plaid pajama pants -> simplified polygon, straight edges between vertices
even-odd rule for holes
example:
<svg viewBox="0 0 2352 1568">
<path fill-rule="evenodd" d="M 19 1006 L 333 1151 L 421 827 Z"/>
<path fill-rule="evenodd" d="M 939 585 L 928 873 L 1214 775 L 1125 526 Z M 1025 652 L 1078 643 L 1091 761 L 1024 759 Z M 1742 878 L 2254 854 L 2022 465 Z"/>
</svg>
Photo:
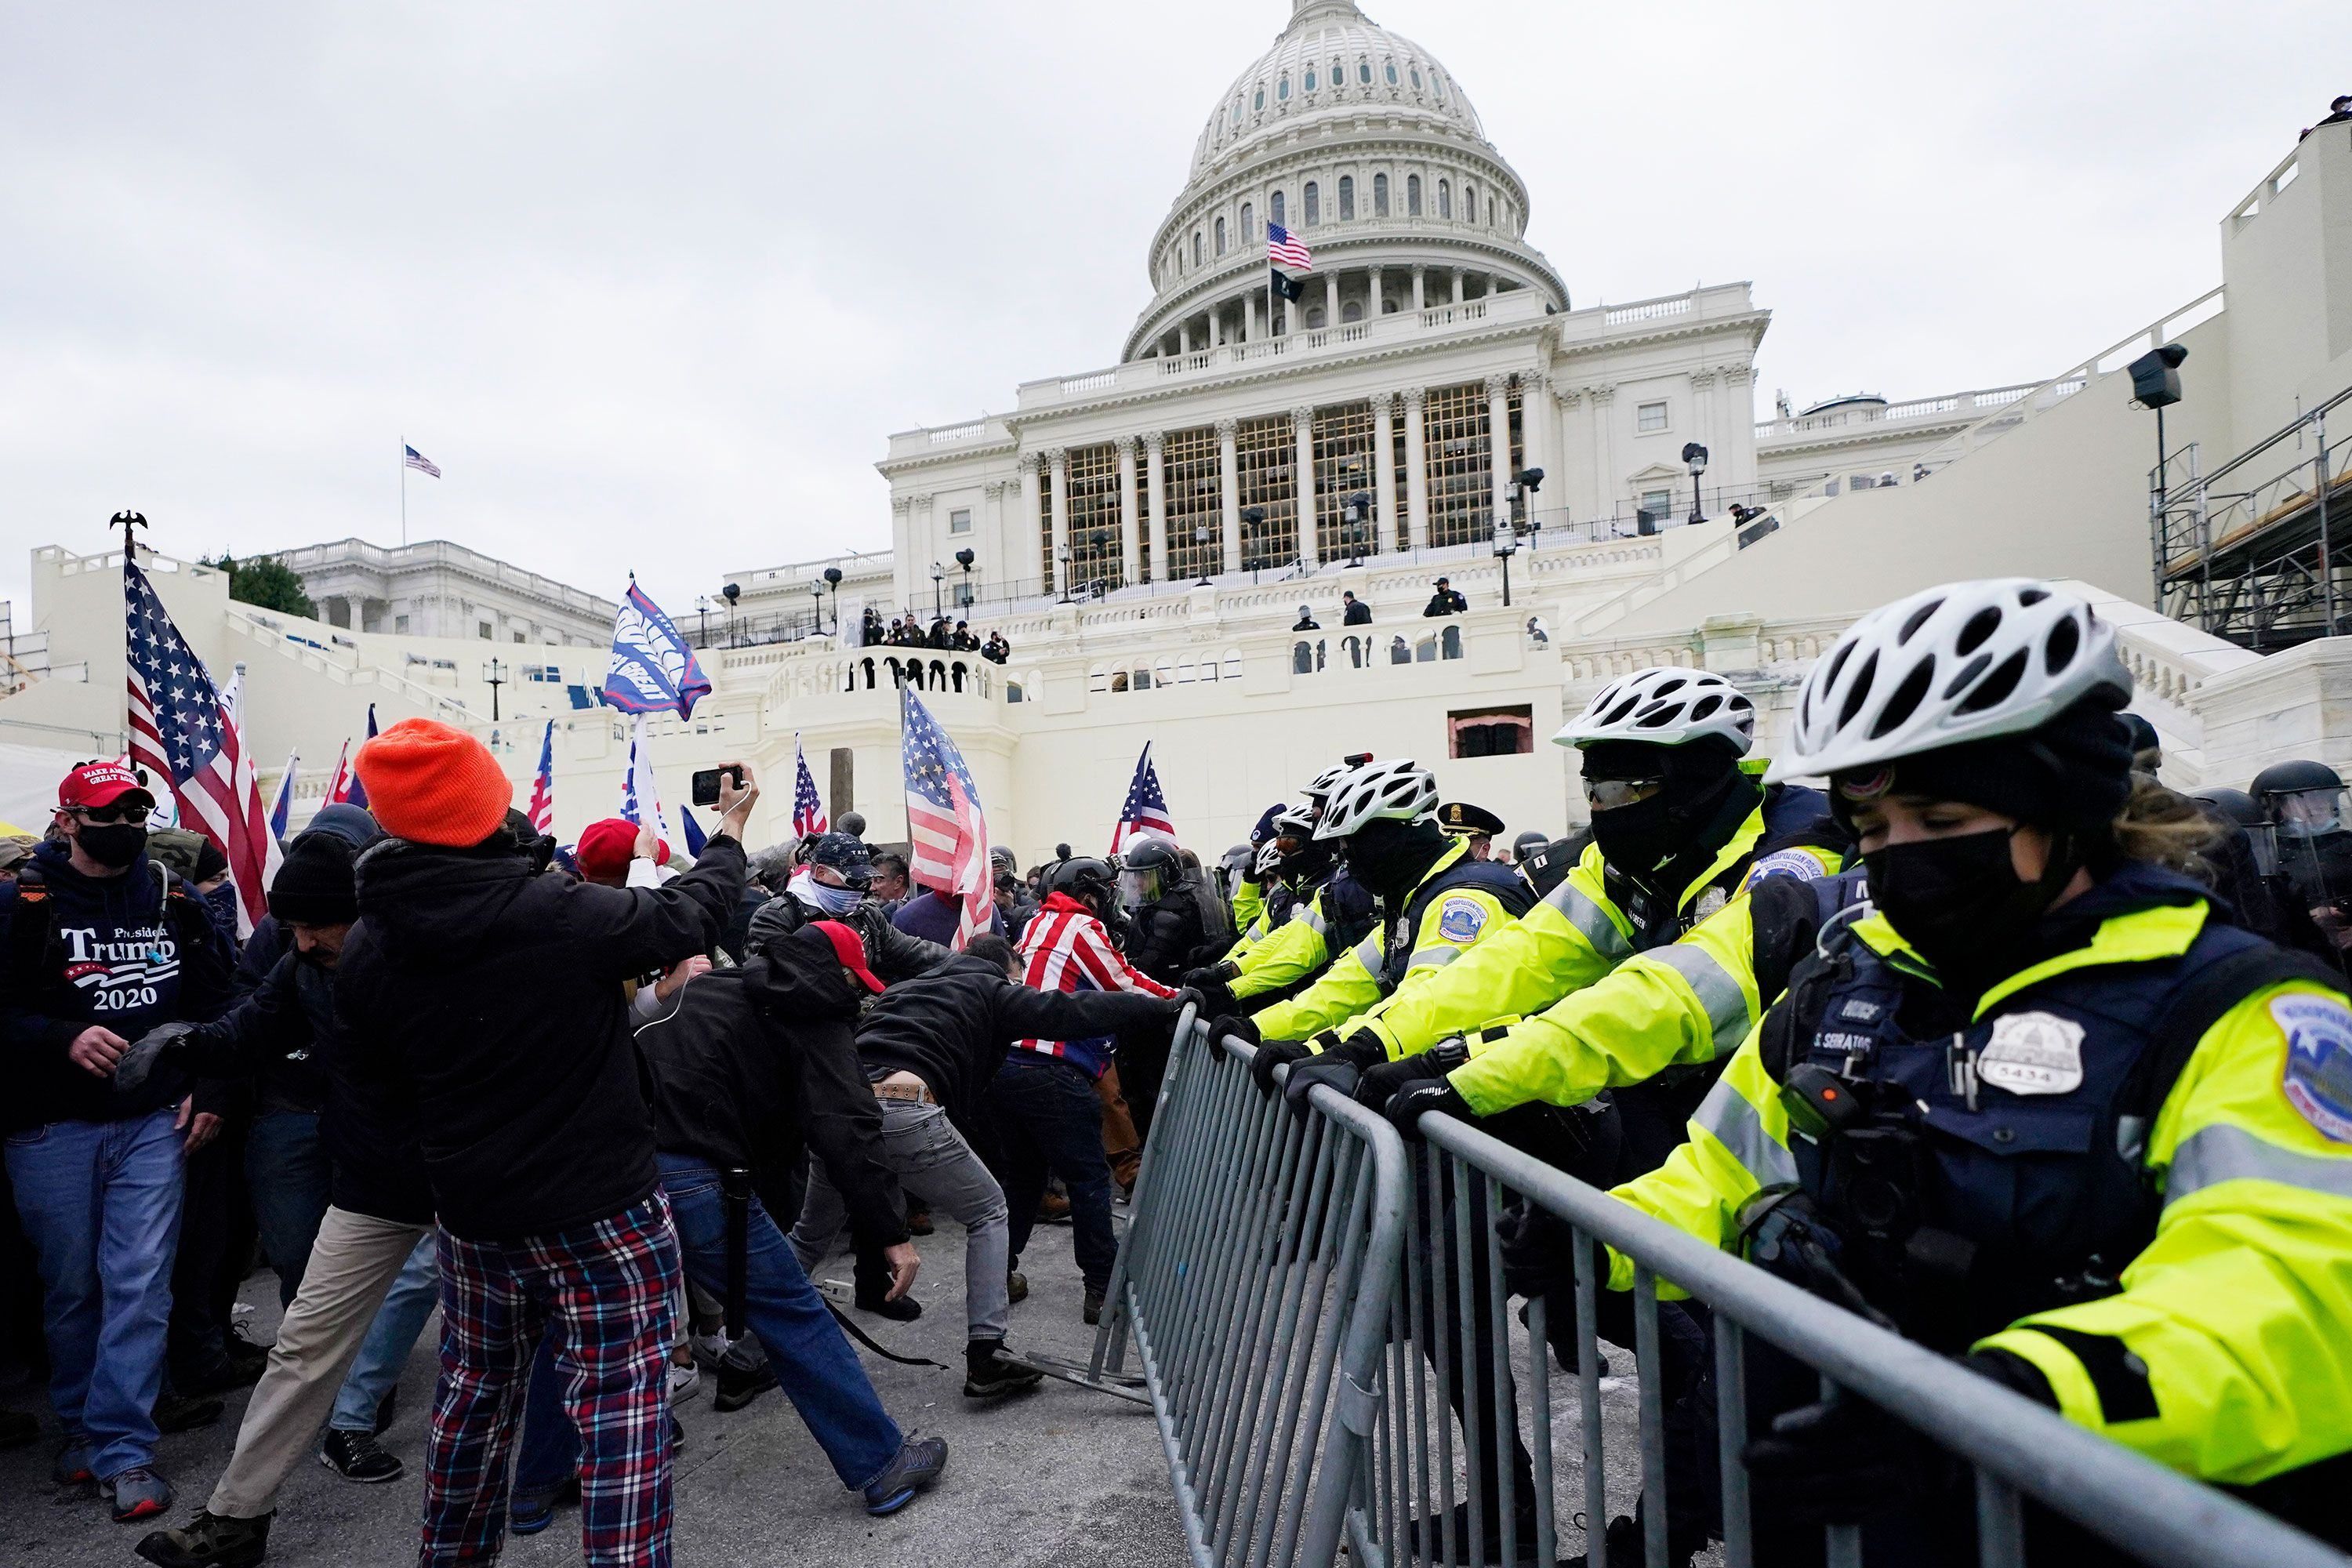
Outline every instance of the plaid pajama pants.
<svg viewBox="0 0 2352 1568">
<path fill-rule="evenodd" d="M 419 1562 L 423 1568 L 496 1561 L 507 1524 L 509 1457 L 522 1410 L 528 1370 L 541 1335 L 551 1336 L 564 1408 L 580 1432 L 583 1556 L 592 1567 L 669 1568 L 673 1481 L 666 1368 L 681 1263 L 667 1202 L 660 1192 L 604 1222 L 507 1245 L 469 1241 L 438 1233 L 443 1313 L 442 1365 L 430 1435 Z"/>
</svg>

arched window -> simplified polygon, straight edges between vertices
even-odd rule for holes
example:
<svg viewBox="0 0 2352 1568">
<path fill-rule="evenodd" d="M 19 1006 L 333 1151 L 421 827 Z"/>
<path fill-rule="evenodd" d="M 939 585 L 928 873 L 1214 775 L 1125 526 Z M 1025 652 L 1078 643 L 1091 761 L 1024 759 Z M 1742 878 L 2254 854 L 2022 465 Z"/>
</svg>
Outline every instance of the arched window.
<svg viewBox="0 0 2352 1568">
<path fill-rule="evenodd" d="M 1331 61 L 1328 80 L 1330 86 L 1335 90 L 1344 85 L 1345 74 L 1343 63 L 1336 58 Z"/>
<path fill-rule="evenodd" d="M 1360 60 L 1359 66 L 1359 79 L 1361 84 L 1368 86 L 1372 82 L 1372 71 L 1369 60 Z"/>
<path fill-rule="evenodd" d="M 1442 218 L 1449 219 L 1454 216 L 1450 183 L 1442 177 L 1437 183 L 1437 201 L 1438 216 Z"/>
<path fill-rule="evenodd" d="M 1384 217 L 1390 216 L 1390 192 L 1389 176 L 1384 173 L 1375 174 L 1373 181 L 1373 213 L 1376 217 Z"/>
<path fill-rule="evenodd" d="M 1477 200 L 1475 185 L 1465 182 L 1463 193 L 1465 222 L 1475 225 L 1477 221 Z"/>
<path fill-rule="evenodd" d="M 1269 219 L 1271 224 L 1279 226 L 1286 226 L 1286 194 L 1277 189 L 1270 195 Z"/>
<path fill-rule="evenodd" d="M 1232 125 L 1237 129 L 1241 123 L 1244 113 L 1244 101 L 1238 95 L 1232 105 Z"/>
<path fill-rule="evenodd" d="M 1203 257 L 1203 237 L 1202 232 L 1196 230 L 1192 238 L 1192 265 L 1196 268 L 1202 264 Z"/>
<path fill-rule="evenodd" d="M 1277 79 L 1276 97 L 1278 101 L 1286 101 L 1290 95 L 1290 81 L 1286 73 Z"/>
<path fill-rule="evenodd" d="M 1253 241 L 1256 238 L 1256 231 L 1254 204 L 1244 202 L 1241 211 L 1241 237 L 1244 245 Z"/>
<path fill-rule="evenodd" d="M 1264 110 L 1265 104 L 1265 93 L 1264 86 L 1260 84 L 1255 90 L 1254 101 L 1254 110 L 1260 112 Z"/>
<path fill-rule="evenodd" d="M 1422 181 L 1418 174 L 1408 175 L 1406 184 L 1407 213 L 1409 216 L 1420 216 L 1423 213 L 1423 202 Z"/>
<path fill-rule="evenodd" d="M 1431 79 L 1435 98 L 1441 105 L 1445 101 L 1445 91 L 1442 75 L 1433 70 Z"/>
<path fill-rule="evenodd" d="M 1320 307 L 1315 307 L 1307 311 L 1307 324 L 1309 329 L 1321 329 L 1327 325 L 1325 310 Z"/>
<path fill-rule="evenodd" d="M 1226 253 L 1228 242 L 1226 220 L 1220 216 L 1214 222 L 1214 244 L 1215 253 L 1221 257 Z"/>
<path fill-rule="evenodd" d="M 1303 196 L 1305 223 L 1308 226 L 1315 226 L 1320 223 L 1319 185 L 1316 181 L 1309 181 L 1305 184 Z"/>
<path fill-rule="evenodd" d="M 1317 89 L 1318 79 L 1317 69 L 1312 66 L 1308 66 L 1305 71 L 1303 80 L 1304 90 L 1310 93 Z"/>
<path fill-rule="evenodd" d="M 1399 76 L 1395 63 L 1391 60 L 1385 63 L 1385 73 L 1387 83 L 1391 86 L 1397 86 L 1399 79 Z"/>
<path fill-rule="evenodd" d="M 1412 85 L 1416 91 L 1421 90 L 1423 85 L 1422 73 L 1416 65 L 1411 70 L 1410 74 Z"/>
<path fill-rule="evenodd" d="M 1360 321 L 1363 315 L 1362 304 L 1350 300 L 1343 306 L 1341 318 L 1343 324 Z"/>
<path fill-rule="evenodd" d="M 1355 216 L 1355 189 L 1352 176 L 1342 175 L 1338 184 L 1339 220 L 1344 222 L 1352 221 Z"/>
</svg>

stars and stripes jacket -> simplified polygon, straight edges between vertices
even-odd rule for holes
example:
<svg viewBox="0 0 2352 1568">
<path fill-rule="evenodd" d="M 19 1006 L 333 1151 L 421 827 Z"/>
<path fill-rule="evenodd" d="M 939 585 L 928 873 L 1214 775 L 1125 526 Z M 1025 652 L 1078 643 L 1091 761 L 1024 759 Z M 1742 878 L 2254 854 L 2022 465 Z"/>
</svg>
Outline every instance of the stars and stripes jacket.
<svg viewBox="0 0 2352 1568">
<path fill-rule="evenodd" d="M 1125 990 L 1166 998 L 1174 991 L 1132 967 L 1115 946 L 1101 921 L 1084 904 L 1062 893 L 1049 894 L 1024 932 L 1021 943 L 1025 984 L 1041 991 Z M 1034 1052 L 1060 1058 L 1084 1070 L 1091 1078 L 1100 1078 L 1117 1045 L 1116 1035 L 1105 1035 L 1068 1040 L 1024 1038 L 1013 1042 L 1013 1050 Z"/>
</svg>

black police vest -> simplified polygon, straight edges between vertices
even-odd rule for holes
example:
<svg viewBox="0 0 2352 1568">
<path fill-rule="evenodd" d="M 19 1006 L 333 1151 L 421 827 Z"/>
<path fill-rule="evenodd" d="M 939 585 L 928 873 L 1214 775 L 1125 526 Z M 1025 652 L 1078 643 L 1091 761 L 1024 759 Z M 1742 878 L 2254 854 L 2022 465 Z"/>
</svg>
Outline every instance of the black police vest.
<svg viewBox="0 0 2352 1568">
<path fill-rule="evenodd" d="M 1402 983 L 1412 953 L 1418 949 L 1418 929 L 1429 907 L 1448 892 L 1474 889 L 1488 893 L 1516 920 L 1534 906 L 1535 899 L 1527 883 L 1509 868 L 1465 856 L 1414 889 L 1396 917 L 1386 924 L 1384 947 L 1378 977 L 1390 991 Z"/>
<path fill-rule="evenodd" d="M 1887 1108 L 1869 1129 L 1790 1140 L 1802 1184 L 1847 1248 L 1846 1269 L 1865 1295 L 1915 1339 L 1953 1351 L 2029 1313 L 2113 1292 L 2120 1270 L 2151 1240 L 2161 1204 L 2143 1172 L 2140 1146 L 2153 1106 L 2137 1106 L 2135 1071 L 2161 1033 L 2173 1000 L 2207 967 L 2266 942 L 2212 919 L 2179 957 L 2076 968 L 2024 987 L 1955 1034 L 1916 1039 L 1897 1023 L 1907 986 L 1916 984 L 1853 934 L 1849 918 L 1824 926 L 1826 963 L 1806 965 L 1791 985 L 1788 1024 L 1767 1034 L 1767 1066 L 1776 1079 L 1809 1061 L 1850 1079 L 1889 1087 L 1870 1099 Z M 2145 895 L 2140 909 L 2202 898 L 2200 886 L 2153 868 L 2128 867 L 2108 880 L 2107 894 Z M 1824 901 L 1835 898 L 1843 878 L 1818 885 Z"/>
<path fill-rule="evenodd" d="M 1653 896 L 1615 868 L 1605 868 L 1603 883 L 1612 900 L 1634 925 L 1630 945 L 1638 952 L 1677 942 L 1692 928 L 1721 909 L 1741 888 L 1758 861 L 1780 850 L 1811 845 L 1845 848 L 1849 842 L 1830 811 L 1825 795 L 1808 786 L 1776 784 L 1766 787 L 1761 802 L 1762 830 L 1754 845 L 1673 907 L 1664 895 Z"/>
</svg>

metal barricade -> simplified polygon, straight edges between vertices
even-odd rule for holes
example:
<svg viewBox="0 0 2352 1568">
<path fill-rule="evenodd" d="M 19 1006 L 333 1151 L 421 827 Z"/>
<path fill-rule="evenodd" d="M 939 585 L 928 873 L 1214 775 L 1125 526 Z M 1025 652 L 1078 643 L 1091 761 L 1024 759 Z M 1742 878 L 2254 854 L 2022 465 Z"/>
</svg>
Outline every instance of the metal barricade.
<svg viewBox="0 0 2352 1568">
<path fill-rule="evenodd" d="M 1192 1558 L 1201 1568 L 1322 1566 L 1333 1561 L 1373 1419 L 1403 1232 L 1406 1182 L 1403 1143 L 1390 1125 L 1328 1089 L 1315 1091 L 1316 1114 L 1297 1116 L 1255 1091 L 1246 1068 L 1253 1049 L 1235 1038 L 1213 1043 L 1190 1026 L 1179 1029 L 1098 1332 L 1092 1371 L 1106 1378 L 1121 1369 L 1130 1334 L 1163 1439 Z"/>
</svg>

